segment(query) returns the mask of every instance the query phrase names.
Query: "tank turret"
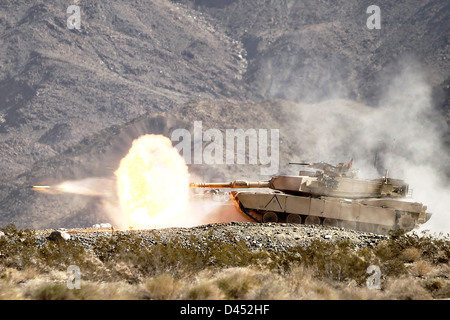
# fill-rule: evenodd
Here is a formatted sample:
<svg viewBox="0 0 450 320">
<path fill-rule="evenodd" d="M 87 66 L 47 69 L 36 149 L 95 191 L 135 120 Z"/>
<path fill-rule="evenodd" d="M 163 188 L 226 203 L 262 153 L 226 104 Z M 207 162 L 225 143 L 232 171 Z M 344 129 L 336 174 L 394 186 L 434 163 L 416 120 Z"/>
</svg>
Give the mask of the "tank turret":
<svg viewBox="0 0 450 320">
<path fill-rule="evenodd" d="M 356 177 L 358 170 L 352 169 L 353 158 L 349 162 L 339 163 L 338 165 L 334 166 L 328 163 L 322 162 L 315 163 L 301 162 L 292 162 L 288 163 L 298 165 L 307 166 L 310 168 L 317 169 L 323 175 L 329 177 Z M 308 172 L 306 171 L 300 171 L 300 175 L 302 175 L 302 172 Z"/>
</svg>

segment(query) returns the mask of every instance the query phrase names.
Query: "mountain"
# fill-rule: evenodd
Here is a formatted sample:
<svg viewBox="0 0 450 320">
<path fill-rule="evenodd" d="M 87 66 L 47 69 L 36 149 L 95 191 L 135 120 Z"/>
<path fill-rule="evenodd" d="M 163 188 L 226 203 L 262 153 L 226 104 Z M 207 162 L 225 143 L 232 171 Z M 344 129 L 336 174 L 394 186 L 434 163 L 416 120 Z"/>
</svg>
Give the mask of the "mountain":
<svg viewBox="0 0 450 320">
<path fill-rule="evenodd" d="M 113 125 L 129 121 L 145 113 L 166 110 L 194 99 L 246 99 L 246 87 L 241 78 L 244 70 L 239 54 L 242 49 L 239 43 L 217 31 L 200 15 L 166 1 L 140 2 L 90 2 L 80 3 L 82 24 L 80 30 L 69 30 L 66 25 L 66 3 L 62 1 L 19 1 L 2 3 L 0 24 L 2 33 L 0 92 L 2 148 L 0 170 L 9 174 L 16 174 L 27 169 L 36 161 L 58 154 L 95 132 Z"/>
</svg>

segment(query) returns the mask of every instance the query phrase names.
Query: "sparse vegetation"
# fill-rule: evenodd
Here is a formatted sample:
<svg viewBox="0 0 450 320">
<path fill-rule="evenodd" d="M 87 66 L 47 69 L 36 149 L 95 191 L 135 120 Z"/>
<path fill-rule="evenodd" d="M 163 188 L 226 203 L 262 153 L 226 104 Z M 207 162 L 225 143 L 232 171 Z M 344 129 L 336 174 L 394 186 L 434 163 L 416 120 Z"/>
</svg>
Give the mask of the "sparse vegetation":
<svg viewBox="0 0 450 320">
<path fill-rule="evenodd" d="M 78 240 L 36 242 L 34 232 L 29 230 L 18 230 L 11 225 L 1 229 L 5 235 L 0 237 L 0 299 L 7 299 L 450 299 L 450 240 L 446 237 L 437 238 L 430 235 L 405 235 L 393 234 L 375 246 L 357 247 L 349 241 L 334 242 L 315 240 L 307 245 L 291 247 L 282 253 L 249 246 L 242 241 L 231 243 L 218 243 L 210 237 L 191 236 L 187 242 L 173 236 L 170 241 L 163 241 L 157 237 L 151 242 L 137 234 L 129 233 L 98 239 L 91 249 L 85 249 Z M 381 271 L 381 290 L 366 288 L 367 268 L 371 265 L 378 265 Z M 68 277 L 67 268 L 70 264 L 81 267 L 81 289 L 69 289 L 66 284 Z"/>
</svg>

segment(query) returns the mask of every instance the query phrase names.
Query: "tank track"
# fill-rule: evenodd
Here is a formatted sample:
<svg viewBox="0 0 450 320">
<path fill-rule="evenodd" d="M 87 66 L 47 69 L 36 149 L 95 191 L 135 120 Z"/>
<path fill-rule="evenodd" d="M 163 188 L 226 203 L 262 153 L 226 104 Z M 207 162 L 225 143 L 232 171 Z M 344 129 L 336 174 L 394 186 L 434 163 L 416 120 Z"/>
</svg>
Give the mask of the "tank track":
<svg viewBox="0 0 450 320">
<path fill-rule="evenodd" d="M 274 223 L 296 223 L 305 225 L 312 224 L 343 228 L 358 231 L 379 234 L 388 234 L 392 231 L 401 229 L 397 224 L 395 229 L 391 229 L 384 225 L 364 223 L 343 220 L 331 219 L 313 216 L 299 215 L 302 218 L 297 222 L 290 222 L 286 213 L 275 212 L 271 211 L 258 211 L 246 209 L 240 206 L 241 211 L 246 215 L 256 222 L 261 223 L 273 222 Z M 264 218 L 266 214 L 270 214 L 272 218 L 274 213 L 277 218 L 275 219 L 268 219 L 268 221 Z M 409 228 L 402 231 L 406 232 L 410 231 L 414 228 Z M 398 221 L 400 221 L 406 216 L 399 216 Z M 311 218 L 307 220 L 308 216 Z"/>
</svg>

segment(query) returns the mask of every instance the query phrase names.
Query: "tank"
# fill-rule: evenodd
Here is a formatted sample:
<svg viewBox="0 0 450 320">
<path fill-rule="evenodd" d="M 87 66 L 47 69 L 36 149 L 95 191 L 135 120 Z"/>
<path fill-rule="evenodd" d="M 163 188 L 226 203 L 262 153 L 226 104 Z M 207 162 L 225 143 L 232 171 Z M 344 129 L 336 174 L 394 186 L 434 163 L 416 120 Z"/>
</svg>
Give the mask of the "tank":
<svg viewBox="0 0 450 320">
<path fill-rule="evenodd" d="M 270 180 L 250 182 L 242 179 L 227 183 L 190 183 L 191 188 L 229 189 L 230 198 L 241 212 L 258 222 L 281 222 L 303 224 L 316 224 L 340 227 L 374 233 L 386 234 L 393 230 L 410 231 L 429 220 L 432 214 L 426 212 L 427 207 L 421 203 L 412 201 L 409 186 L 404 180 L 389 178 L 386 173 L 384 177 L 369 180 L 357 178 L 357 170 L 352 169 L 352 161 L 345 163 L 340 163 L 335 166 L 323 162 L 317 163 L 290 163 L 306 166 L 313 170 L 301 170 L 298 176 L 285 175 L 273 176 Z"/>
</svg>

